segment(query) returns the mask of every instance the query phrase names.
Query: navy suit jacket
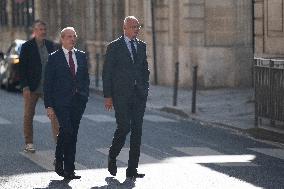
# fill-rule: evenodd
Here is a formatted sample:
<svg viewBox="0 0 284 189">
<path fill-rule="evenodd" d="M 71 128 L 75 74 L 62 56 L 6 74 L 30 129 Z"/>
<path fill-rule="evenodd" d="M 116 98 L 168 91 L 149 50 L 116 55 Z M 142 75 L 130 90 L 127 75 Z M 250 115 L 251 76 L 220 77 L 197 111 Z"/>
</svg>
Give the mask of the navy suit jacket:
<svg viewBox="0 0 284 189">
<path fill-rule="evenodd" d="M 28 86 L 32 92 L 33 91 L 36 90 L 38 86 L 42 76 L 42 66 L 40 56 L 37 45 L 35 39 L 35 38 L 32 39 L 24 43 L 21 48 L 20 59 L 20 75 L 21 81 L 20 79 L 21 87 L 23 88 Z M 44 42 L 46 47 L 49 54 L 55 51 L 55 45 L 52 41 L 45 40 Z"/>
<path fill-rule="evenodd" d="M 136 79 L 136 86 L 138 90 L 139 96 L 143 99 L 147 99 L 149 87 L 149 74 L 147 58 L 146 53 L 146 44 L 142 41 L 137 39 L 137 59 L 134 65 L 133 61 L 123 36 L 122 36 L 109 44 L 107 48 L 106 57 L 103 69 L 103 76 L 102 74 L 103 82 L 103 89 L 104 97 L 112 97 L 115 104 L 118 102 L 123 102 L 127 101 L 131 98 L 134 91 L 135 83 Z"/>
<path fill-rule="evenodd" d="M 63 106 L 67 107 L 71 105 L 72 98 L 76 92 L 78 94 L 87 102 L 89 94 L 89 86 L 90 82 L 89 78 L 87 60 L 85 53 L 76 49 L 74 50 L 77 61 L 77 69 L 76 76 L 74 79 L 71 73 L 68 63 L 66 59 L 62 48 L 61 48 L 50 55 L 47 63 L 45 71 L 44 90 L 44 103 L 46 108 L 51 107 L 56 109 L 56 107 L 63 107 Z"/>
</svg>

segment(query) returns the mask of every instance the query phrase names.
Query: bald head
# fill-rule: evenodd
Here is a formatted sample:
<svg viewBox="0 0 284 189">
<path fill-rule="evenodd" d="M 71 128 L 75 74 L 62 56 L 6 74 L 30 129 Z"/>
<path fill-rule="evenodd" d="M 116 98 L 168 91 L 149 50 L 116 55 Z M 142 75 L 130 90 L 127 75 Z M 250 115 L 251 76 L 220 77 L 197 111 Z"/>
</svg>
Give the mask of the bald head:
<svg viewBox="0 0 284 189">
<path fill-rule="evenodd" d="M 74 48 L 76 42 L 77 36 L 75 29 L 72 27 L 68 27 L 64 28 L 61 32 L 61 41 L 62 45 L 65 49 L 70 50 Z"/>
<path fill-rule="evenodd" d="M 124 31 L 124 35 L 126 35 L 129 39 L 133 39 L 136 38 L 139 33 L 140 29 L 140 27 L 141 27 L 137 18 L 133 16 L 127 16 L 126 18 L 125 16 L 123 27 Z"/>
<path fill-rule="evenodd" d="M 77 37 L 76 31 L 75 31 L 74 27 L 66 27 L 62 29 L 61 32 L 61 39 L 65 34 L 66 33 L 72 31 L 75 33 L 76 37 Z"/>
</svg>

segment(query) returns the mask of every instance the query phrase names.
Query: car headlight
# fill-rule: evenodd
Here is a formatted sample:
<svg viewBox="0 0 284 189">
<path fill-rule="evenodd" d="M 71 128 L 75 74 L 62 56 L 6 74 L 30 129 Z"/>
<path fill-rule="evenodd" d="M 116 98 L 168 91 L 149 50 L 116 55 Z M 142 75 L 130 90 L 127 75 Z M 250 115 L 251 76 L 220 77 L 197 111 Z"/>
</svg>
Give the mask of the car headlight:
<svg viewBox="0 0 284 189">
<path fill-rule="evenodd" d="M 20 62 L 19 59 L 20 58 L 14 58 L 12 61 L 13 64 L 18 64 Z"/>
<path fill-rule="evenodd" d="M 21 61 L 19 61 L 19 56 L 17 55 L 11 55 L 10 58 L 12 59 L 11 62 L 13 64 L 17 64 Z"/>
</svg>

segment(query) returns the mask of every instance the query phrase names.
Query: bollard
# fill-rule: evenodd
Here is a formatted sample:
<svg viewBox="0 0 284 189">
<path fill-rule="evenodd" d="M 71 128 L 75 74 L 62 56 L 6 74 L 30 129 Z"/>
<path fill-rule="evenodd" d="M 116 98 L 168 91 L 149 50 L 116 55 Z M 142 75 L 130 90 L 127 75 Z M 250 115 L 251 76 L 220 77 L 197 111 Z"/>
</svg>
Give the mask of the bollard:
<svg viewBox="0 0 284 189">
<path fill-rule="evenodd" d="M 176 62 L 175 67 L 175 76 L 174 81 L 173 96 L 173 106 L 177 106 L 177 100 L 178 90 L 179 74 L 179 64 L 180 63 Z"/>
<path fill-rule="evenodd" d="M 197 70 L 198 66 L 196 64 L 193 68 L 193 77 L 192 82 L 193 80 L 192 89 L 192 105 L 191 110 L 192 108 L 192 113 L 195 113 L 196 111 L 196 98 L 197 82 Z"/>
<path fill-rule="evenodd" d="M 100 56 L 99 53 L 96 53 L 96 68 L 95 81 L 95 85 L 97 89 L 99 86 L 99 60 Z"/>
</svg>

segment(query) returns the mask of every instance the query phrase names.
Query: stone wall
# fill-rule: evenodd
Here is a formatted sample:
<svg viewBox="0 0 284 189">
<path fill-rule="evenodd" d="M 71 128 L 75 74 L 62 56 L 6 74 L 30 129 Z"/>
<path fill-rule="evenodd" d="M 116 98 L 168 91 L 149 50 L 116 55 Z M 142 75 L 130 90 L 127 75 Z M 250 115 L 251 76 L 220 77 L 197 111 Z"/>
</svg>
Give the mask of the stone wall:
<svg viewBox="0 0 284 189">
<path fill-rule="evenodd" d="M 163 0 L 158 0 L 155 5 L 155 15 L 157 50 L 158 78 L 159 84 L 168 85 L 172 85 L 174 80 L 174 73 L 175 63 L 179 61 L 180 69 L 180 85 L 187 88 L 192 86 L 192 70 L 194 65 L 198 65 L 198 81 L 200 87 L 226 87 L 251 86 L 252 59 L 253 55 L 252 42 L 252 2 L 244 0 L 179 0 L 175 1 Z M 151 28 L 145 27 L 146 33 L 145 38 L 147 42 L 151 40 Z M 150 41 L 149 48 L 150 52 L 152 43 Z M 150 68 L 153 73 L 153 67 L 151 64 Z M 147 25 L 147 19 L 143 25 Z M 152 56 L 149 57 L 151 63 Z M 149 10 L 149 7 L 144 8 Z M 149 2 L 144 1 L 145 4 Z M 153 81 L 153 74 L 151 76 Z"/>
<path fill-rule="evenodd" d="M 214 87 L 234 87 L 251 85 L 251 73 L 253 53 L 252 14 L 252 2 L 247 0 L 154 0 L 157 61 L 158 84 L 172 86 L 174 79 L 175 62 L 179 62 L 180 68 L 180 86 L 187 88 L 192 87 L 192 67 L 198 65 L 198 78 L 199 86 L 207 88 Z M 78 48 L 88 51 L 91 75 L 96 72 L 96 54 L 104 55 L 106 46 L 109 42 L 123 34 L 122 26 L 125 15 L 133 15 L 137 17 L 143 26 L 139 38 L 145 41 L 148 45 L 148 60 L 151 73 L 150 78 L 153 83 L 154 78 L 152 29 L 151 12 L 151 0 L 134 1 L 130 0 L 87 0 L 83 1 L 71 0 L 51 0 L 47 1 L 35 1 L 35 17 L 46 21 L 48 25 L 48 37 L 55 41 L 59 41 L 59 33 L 62 28 L 68 26 L 74 26 L 78 34 Z M 260 54 L 272 54 L 279 55 L 284 54 L 281 41 L 283 32 L 281 23 L 282 13 L 279 7 L 283 7 L 283 0 L 274 0 L 269 6 L 266 0 L 254 0 L 256 38 L 255 36 L 256 52 Z M 7 46 L 13 38 L 26 39 L 29 32 L 22 28 L 9 27 L 0 28 L 1 49 Z M 100 59 L 100 72 L 104 61 Z M 267 31 L 263 28 L 269 27 Z"/>
<path fill-rule="evenodd" d="M 284 14 L 284 0 L 255 0 L 254 9 L 255 14 L 254 18 L 255 22 L 255 55 L 258 57 L 284 57 L 284 28 L 283 24 Z"/>
</svg>

